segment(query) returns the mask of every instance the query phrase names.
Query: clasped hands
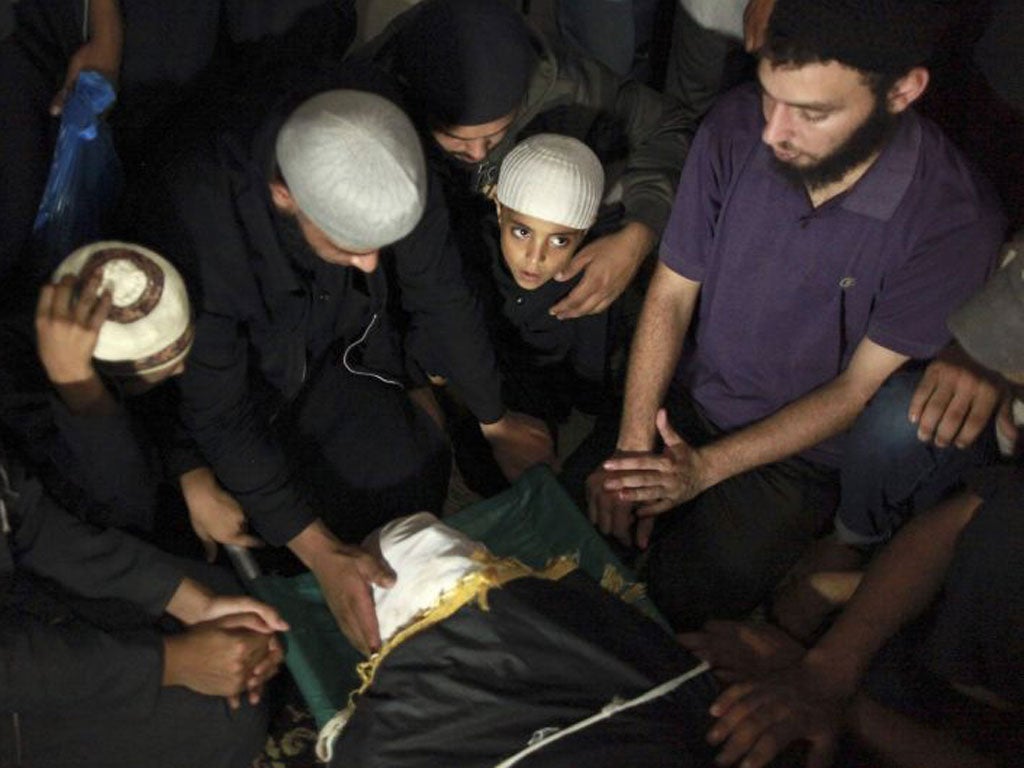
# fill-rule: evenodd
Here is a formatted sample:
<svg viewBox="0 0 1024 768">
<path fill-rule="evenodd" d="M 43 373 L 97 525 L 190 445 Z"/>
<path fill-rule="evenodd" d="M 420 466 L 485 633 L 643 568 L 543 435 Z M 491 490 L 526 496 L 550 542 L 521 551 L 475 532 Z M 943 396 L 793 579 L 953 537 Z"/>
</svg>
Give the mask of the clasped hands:
<svg viewBox="0 0 1024 768">
<path fill-rule="evenodd" d="M 253 706 L 259 701 L 264 685 L 277 671 L 283 658 L 283 648 L 275 633 L 288 630 L 289 626 L 272 607 L 246 596 L 215 596 L 197 583 L 185 578 L 172 597 L 166 611 L 187 625 L 186 631 L 164 638 L 163 685 L 183 686 L 202 694 L 225 697 L 232 708 L 238 708 L 243 694 Z"/>
<path fill-rule="evenodd" d="M 632 538 L 641 549 L 647 547 L 656 516 L 694 498 L 712 484 L 708 463 L 702 451 L 691 446 L 670 426 L 665 409 L 660 409 L 656 417 L 656 426 L 663 443 L 662 451 L 618 451 L 587 479 L 586 488 L 589 518 L 602 533 L 612 535 L 628 546 Z M 637 524 L 631 538 L 634 519 Z"/>
</svg>

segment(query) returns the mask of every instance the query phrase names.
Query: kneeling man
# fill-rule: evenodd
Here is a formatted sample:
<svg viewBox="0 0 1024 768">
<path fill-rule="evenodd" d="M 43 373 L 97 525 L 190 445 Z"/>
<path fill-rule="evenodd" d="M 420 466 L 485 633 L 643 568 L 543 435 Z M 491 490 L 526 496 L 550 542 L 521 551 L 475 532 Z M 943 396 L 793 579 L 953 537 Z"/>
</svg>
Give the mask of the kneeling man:
<svg viewBox="0 0 1024 768">
<path fill-rule="evenodd" d="M 873 505 L 856 515 L 892 515 L 892 507 L 907 503 L 955 457 L 918 442 L 913 428 L 907 429 L 907 445 L 862 440 L 847 446 L 847 430 L 870 417 L 881 387 L 906 388 L 900 419 L 906 424 L 907 363 L 927 360 L 949 342 L 945 317 L 982 283 L 994 261 L 1005 224 L 993 194 L 939 130 L 911 109 L 928 85 L 929 25 L 923 3 L 849 5 L 835 0 L 779 0 L 770 20 L 755 87 L 743 87 L 723 98 L 705 121 L 689 155 L 632 351 L 624 408 L 614 456 L 587 480 L 591 517 L 606 531 L 627 539 L 635 522 L 637 544 L 651 547 L 648 575 L 654 599 L 678 628 L 697 626 L 710 617 L 741 617 L 761 601 L 816 535 L 827 526 L 837 501 Z M 903 459 L 908 449 L 921 461 Z"/>
</svg>

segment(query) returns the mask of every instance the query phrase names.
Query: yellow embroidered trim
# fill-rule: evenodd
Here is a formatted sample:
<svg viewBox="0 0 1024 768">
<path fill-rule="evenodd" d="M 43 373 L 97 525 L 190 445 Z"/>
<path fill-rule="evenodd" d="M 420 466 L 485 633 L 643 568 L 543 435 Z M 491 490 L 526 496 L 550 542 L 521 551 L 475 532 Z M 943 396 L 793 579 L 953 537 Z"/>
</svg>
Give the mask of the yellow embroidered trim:
<svg viewBox="0 0 1024 768">
<path fill-rule="evenodd" d="M 365 661 L 358 664 L 356 670 L 362 682 L 359 688 L 350 693 L 346 712 L 351 714 L 355 707 L 355 699 L 369 688 L 380 665 L 390 652 L 408 639 L 451 616 L 475 598 L 481 610 L 489 611 L 487 596 L 490 589 L 499 588 L 513 580 L 526 577 L 559 580 L 578 567 L 577 558 L 570 556 L 561 556 L 553 559 L 541 570 L 533 569 L 514 558 L 496 558 L 484 550 L 480 550 L 472 557 L 485 565 L 482 569 L 466 575 L 454 587 L 443 594 L 434 606 L 420 613 L 406 626 L 391 637 L 378 652 L 373 654 Z"/>
<path fill-rule="evenodd" d="M 636 603 L 646 595 L 646 589 L 644 584 L 640 582 L 628 582 L 619 570 L 611 564 L 606 564 L 602 574 L 600 585 L 606 590 L 615 595 L 628 604 Z"/>
</svg>

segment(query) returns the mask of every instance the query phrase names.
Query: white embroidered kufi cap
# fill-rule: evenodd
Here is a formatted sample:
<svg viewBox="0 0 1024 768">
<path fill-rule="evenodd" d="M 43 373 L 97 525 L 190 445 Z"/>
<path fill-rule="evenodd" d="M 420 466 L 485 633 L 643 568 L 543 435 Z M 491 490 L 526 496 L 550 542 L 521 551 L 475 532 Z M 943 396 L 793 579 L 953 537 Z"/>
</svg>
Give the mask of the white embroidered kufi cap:
<svg viewBox="0 0 1024 768">
<path fill-rule="evenodd" d="M 130 376 L 161 371 L 175 367 L 184 359 L 192 345 L 194 334 L 187 290 L 181 275 L 167 260 L 150 250 L 139 245 L 112 241 L 92 243 L 76 250 L 57 267 L 52 278 L 57 282 L 66 275 L 76 275 L 78 291 L 98 274 L 97 295 L 104 290 L 111 292 L 112 307 L 100 330 L 94 356 L 98 367 L 114 376 Z"/>
<path fill-rule="evenodd" d="M 585 230 L 593 224 L 602 198 L 604 182 L 604 171 L 597 157 L 587 146 L 577 139 L 557 134 L 538 134 L 519 143 L 505 158 L 501 165 L 497 188 L 497 198 L 501 205 L 523 214 L 574 229 Z"/>
<path fill-rule="evenodd" d="M 282 176 L 300 210 L 338 246 L 357 251 L 373 250 L 401 240 L 416 226 L 425 211 L 427 189 L 427 171 L 420 140 L 409 118 L 393 103 L 375 94 L 351 90 L 338 90 L 320 93 L 299 106 L 285 122 L 276 139 L 276 157 Z"/>
</svg>

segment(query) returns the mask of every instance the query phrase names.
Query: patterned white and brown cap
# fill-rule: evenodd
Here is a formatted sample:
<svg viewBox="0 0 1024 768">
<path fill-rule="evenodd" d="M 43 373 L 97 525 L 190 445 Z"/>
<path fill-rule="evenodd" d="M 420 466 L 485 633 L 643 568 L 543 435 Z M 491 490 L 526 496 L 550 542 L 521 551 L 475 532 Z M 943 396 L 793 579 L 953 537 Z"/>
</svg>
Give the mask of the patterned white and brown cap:
<svg viewBox="0 0 1024 768">
<path fill-rule="evenodd" d="M 101 274 L 97 291 L 110 291 L 113 301 L 108 317 L 101 327 L 94 355 L 97 364 L 105 373 L 123 377 L 154 373 L 175 367 L 183 360 L 192 346 L 194 331 L 187 289 L 179 272 L 163 257 L 141 245 L 112 241 L 102 241 L 79 248 L 66 258 L 53 273 L 54 282 L 69 274 L 76 276 L 79 289 L 97 274 Z"/>
</svg>

